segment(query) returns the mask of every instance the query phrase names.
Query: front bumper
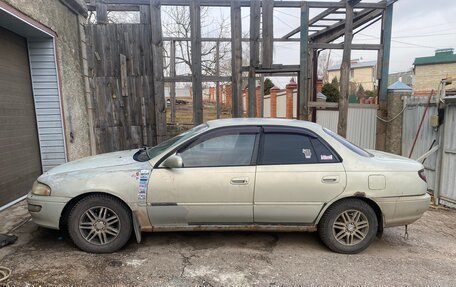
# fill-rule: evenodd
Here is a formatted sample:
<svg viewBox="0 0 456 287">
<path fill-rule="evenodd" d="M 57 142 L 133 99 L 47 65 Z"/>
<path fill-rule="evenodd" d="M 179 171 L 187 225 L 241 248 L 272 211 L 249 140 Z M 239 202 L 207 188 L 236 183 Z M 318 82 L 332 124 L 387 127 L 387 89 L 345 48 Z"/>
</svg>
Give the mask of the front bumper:
<svg viewBox="0 0 456 287">
<path fill-rule="evenodd" d="M 429 207 L 430 203 L 430 197 L 426 192 L 426 194 L 415 196 L 408 196 L 389 198 L 380 198 L 374 199 L 379 205 L 382 210 L 384 218 L 384 227 L 390 227 L 407 225 L 412 223 L 419 219 Z"/>
<path fill-rule="evenodd" d="M 33 222 L 41 226 L 48 228 L 55 229 L 59 229 L 60 217 L 65 206 L 70 199 L 65 197 L 45 196 L 39 196 L 29 193 L 27 197 L 27 202 L 29 206 L 29 212 L 31 215 Z"/>
</svg>

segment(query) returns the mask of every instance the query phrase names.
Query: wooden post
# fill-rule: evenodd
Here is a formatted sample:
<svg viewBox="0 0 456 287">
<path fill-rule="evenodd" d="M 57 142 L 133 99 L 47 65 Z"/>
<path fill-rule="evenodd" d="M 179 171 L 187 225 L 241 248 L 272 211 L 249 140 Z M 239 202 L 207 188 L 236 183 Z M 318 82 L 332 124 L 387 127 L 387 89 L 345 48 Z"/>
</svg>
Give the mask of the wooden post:
<svg viewBox="0 0 456 287">
<path fill-rule="evenodd" d="M 255 95 L 255 70 L 259 65 L 259 46 L 261 13 L 260 4 L 260 0 L 252 0 L 250 8 L 250 64 L 248 78 L 248 117 L 255 117 L 256 106 Z"/>
<path fill-rule="evenodd" d="M 242 44 L 241 39 L 242 35 L 241 20 L 241 5 L 240 0 L 232 0 L 231 5 L 231 35 L 232 39 L 231 43 L 232 63 L 232 117 L 236 118 L 241 116 L 242 104 L 242 97 L 241 99 L 242 91 Z"/>
<path fill-rule="evenodd" d="M 216 81 L 216 118 L 219 119 L 220 117 L 220 108 L 221 104 L 220 91 L 220 82 L 218 81 Z M 220 43 L 218 40 L 216 43 L 216 63 L 215 61 L 216 76 L 219 77 L 220 75 L 220 67 L 219 69 L 220 54 L 219 49 Z"/>
<path fill-rule="evenodd" d="M 298 105 L 298 118 L 301 120 L 308 120 L 308 102 L 309 80 L 308 75 L 309 71 L 308 62 L 308 33 L 309 13 L 309 9 L 307 3 L 303 1 L 301 8 L 301 22 L 300 45 L 300 70 L 299 74 Z"/>
<path fill-rule="evenodd" d="M 190 15 L 191 37 L 191 48 L 192 70 L 192 85 L 193 107 L 193 123 L 195 126 L 203 123 L 203 111 L 202 88 L 202 79 L 201 56 L 201 51 L 202 47 L 201 44 L 201 16 L 200 9 L 201 11 L 199 0 L 191 0 L 190 5 Z"/>
<path fill-rule="evenodd" d="M 262 0 L 262 13 L 263 11 L 262 26 L 263 29 L 262 34 L 263 34 L 262 41 L 262 68 L 271 68 L 273 61 L 273 14 L 274 0 Z"/>
<path fill-rule="evenodd" d="M 391 45 L 392 24 L 393 10 L 393 4 L 389 4 L 384 11 L 382 20 L 381 43 L 383 47 L 381 55 L 381 68 L 379 82 L 379 100 L 387 102 L 388 99 L 387 96 L 388 79 L 389 69 L 390 49 Z M 380 51 L 379 54 L 380 57 Z"/>
<path fill-rule="evenodd" d="M 338 129 L 338 134 L 342 136 L 342 137 L 346 137 L 347 133 L 348 102 L 349 91 L 349 87 L 351 54 L 351 47 L 353 32 L 353 6 L 351 2 L 347 0 L 346 5 L 346 15 L 345 26 L 344 43 L 343 56 L 341 65 L 340 78 L 340 91 L 339 106 Z"/>
<path fill-rule="evenodd" d="M 96 5 L 96 23 L 99 24 L 106 24 L 108 23 L 107 10 L 107 5 L 100 0 L 97 0 Z"/>
<path fill-rule="evenodd" d="M 176 119 L 176 84 L 174 81 L 170 83 L 170 98 L 171 118 L 171 123 L 175 125 Z M 176 76 L 176 72 L 175 67 L 176 69 L 175 60 L 175 41 L 174 40 L 170 41 L 170 74 L 171 78 Z"/>
<path fill-rule="evenodd" d="M 161 0 L 150 0 L 151 30 L 153 65 L 153 88 L 154 92 L 153 97 L 155 109 L 155 124 L 156 140 L 158 144 L 166 138 L 166 105 L 164 95 L 164 84 L 163 61 L 162 23 L 161 22 Z"/>
<path fill-rule="evenodd" d="M 270 89 L 270 118 L 276 118 L 277 116 L 277 93 L 281 90 L 277 87 L 275 86 Z"/>
<path fill-rule="evenodd" d="M 150 24 L 150 9 L 148 5 L 141 5 L 139 6 L 140 18 L 140 23 L 143 24 Z"/>
</svg>

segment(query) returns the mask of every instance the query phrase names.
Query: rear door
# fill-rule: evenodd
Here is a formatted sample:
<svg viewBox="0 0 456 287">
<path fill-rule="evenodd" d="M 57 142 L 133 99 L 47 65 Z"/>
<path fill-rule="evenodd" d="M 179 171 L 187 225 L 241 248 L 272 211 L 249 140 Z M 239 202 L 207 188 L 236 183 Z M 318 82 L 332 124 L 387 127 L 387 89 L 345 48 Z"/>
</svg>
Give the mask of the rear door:
<svg viewBox="0 0 456 287">
<path fill-rule="evenodd" d="M 340 159 L 324 141 L 311 132 L 300 128 L 276 127 L 264 127 L 264 132 L 261 139 L 255 186 L 254 207 L 254 222 L 259 223 L 313 223 L 324 204 L 342 193 L 346 185 L 346 178 L 345 171 Z"/>
</svg>

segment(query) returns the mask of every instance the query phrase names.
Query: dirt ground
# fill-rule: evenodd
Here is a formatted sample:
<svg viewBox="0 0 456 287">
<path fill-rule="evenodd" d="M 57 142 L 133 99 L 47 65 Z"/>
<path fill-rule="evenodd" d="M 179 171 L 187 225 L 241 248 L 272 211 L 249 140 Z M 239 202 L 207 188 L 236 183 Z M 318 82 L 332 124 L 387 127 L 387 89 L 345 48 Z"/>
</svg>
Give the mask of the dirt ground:
<svg viewBox="0 0 456 287">
<path fill-rule="evenodd" d="M 15 244 L 0 249 L 0 265 L 11 268 L 13 272 L 10 281 L 10 286 L 289 286 L 456 286 L 456 211 L 432 208 L 419 221 L 409 227 L 409 240 L 403 239 L 404 227 L 399 227 L 385 230 L 383 238 L 376 240 L 370 248 L 358 255 L 342 255 L 331 252 L 322 245 L 315 233 L 264 233 L 232 232 L 158 233 L 144 234 L 142 243 L 138 244 L 133 240 L 120 252 L 103 255 L 88 254 L 80 251 L 60 232 L 40 228 L 30 221 L 20 225 L 14 232 L 20 238 Z"/>
</svg>

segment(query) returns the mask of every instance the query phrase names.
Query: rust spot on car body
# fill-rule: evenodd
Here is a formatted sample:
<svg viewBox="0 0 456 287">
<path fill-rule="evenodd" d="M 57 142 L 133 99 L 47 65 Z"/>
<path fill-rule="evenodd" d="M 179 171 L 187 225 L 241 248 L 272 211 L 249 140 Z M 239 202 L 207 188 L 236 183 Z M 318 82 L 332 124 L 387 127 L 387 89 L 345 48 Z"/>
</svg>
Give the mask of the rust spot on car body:
<svg viewBox="0 0 456 287">
<path fill-rule="evenodd" d="M 353 196 L 358 197 L 366 197 L 366 193 L 364 192 L 358 192 L 360 191 L 356 192 L 353 194 Z"/>
<path fill-rule="evenodd" d="M 171 231 L 175 232 L 182 231 L 246 231 L 269 232 L 312 232 L 317 230 L 316 225 L 262 225 L 258 224 L 236 225 L 217 225 L 197 225 L 175 226 L 154 226 L 153 229 L 154 232 L 166 232 Z"/>
</svg>

